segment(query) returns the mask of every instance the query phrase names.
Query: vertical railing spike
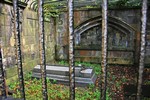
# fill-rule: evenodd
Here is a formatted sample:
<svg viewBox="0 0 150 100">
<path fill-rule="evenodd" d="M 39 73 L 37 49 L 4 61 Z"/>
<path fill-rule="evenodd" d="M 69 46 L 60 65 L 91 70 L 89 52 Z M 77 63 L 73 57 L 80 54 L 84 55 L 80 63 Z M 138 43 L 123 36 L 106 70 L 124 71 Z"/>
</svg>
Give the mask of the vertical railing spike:
<svg viewBox="0 0 150 100">
<path fill-rule="evenodd" d="M 47 90 L 47 86 L 46 73 L 46 64 L 45 49 L 45 40 L 44 27 L 44 23 L 43 8 L 43 4 L 44 0 L 38 0 L 38 20 L 39 30 L 40 44 L 39 43 L 40 49 L 40 64 L 41 74 L 42 84 L 42 88 L 43 100 L 48 100 Z"/>
<path fill-rule="evenodd" d="M 141 26 L 142 24 L 141 29 L 141 45 L 140 52 L 139 67 L 139 73 L 138 80 L 137 95 L 137 100 L 143 100 L 141 99 L 142 85 L 143 78 L 144 64 L 145 55 L 146 37 L 145 39 L 146 35 L 146 31 L 147 19 L 147 10 L 148 6 L 147 8 L 148 3 L 147 5 L 147 0 L 141 0 L 143 1 L 142 4 L 142 12 L 141 23 L 142 21 Z"/>
<path fill-rule="evenodd" d="M 14 31 L 16 35 L 17 41 L 16 45 L 17 43 L 17 57 L 18 71 L 19 84 L 20 86 L 21 98 L 23 98 L 25 100 L 25 96 L 24 83 L 23 71 L 22 64 L 22 60 L 21 47 L 20 32 L 20 22 L 19 11 L 18 4 L 18 0 L 13 0 L 13 4 L 14 14 Z"/>
<path fill-rule="evenodd" d="M 74 29 L 73 24 L 74 26 L 74 22 L 73 15 L 74 17 L 73 10 L 73 0 L 68 0 L 68 11 L 69 25 L 69 75 L 70 89 L 70 100 L 75 100 L 75 73 L 74 58 Z"/>
<path fill-rule="evenodd" d="M 106 100 L 106 93 L 107 87 L 106 89 L 107 85 L 107 0 L 102 0 L 102 59 L 101 63 L 102 71 L 102 85 L 101 89 L 102 87 L 101 100 Z"/>
<path fill-rule="evenodd" d="M 1 90 L 1 94 L 3 97 L 3 99 L 7 98 L 6 92 L 6 88 L 5 77 L 5 69 L 4 69 L 2 60 L 3 58 L 2 59 L 2 54 L 1 45 L 0 48 L 0 78 Z"/>
</svg>

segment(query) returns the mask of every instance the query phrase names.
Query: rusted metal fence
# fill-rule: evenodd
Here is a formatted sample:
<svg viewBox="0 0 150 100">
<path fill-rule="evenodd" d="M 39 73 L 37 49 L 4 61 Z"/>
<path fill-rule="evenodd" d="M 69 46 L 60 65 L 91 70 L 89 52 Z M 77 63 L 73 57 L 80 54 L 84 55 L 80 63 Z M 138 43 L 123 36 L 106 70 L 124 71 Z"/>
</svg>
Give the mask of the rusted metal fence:
<svg viewBox="0 0 150 100">
<path fill-rule="evenodd" d="M 69 20 L 68 18 L 69 22 L 69 72 L 70 76 L 69 74 L 70 88 L 70 98 L 71 100 L 75 100 L 75 73 L 74 58 L 74 34 L 73 23 L 74 25 L 73 21 L 74 23 L 73 18 L 74 20 L 73 15 L 74 17 L 73 12 L 73 0 L 68 0 L 68 16 Z"/>
<path fill-rule="evenodd" d="M 107 85 L 107 36 L 108 38 L 107 31 L 107 25 L 108 27 L 107 22 L 107 0 L 102 0 L 102 56 L 101 54 L 102 58 L 101 64 L 102 70 L 102 78 L 101 76 L 102 80 L 102 86 L 101 91 L 102 89 L 101 94 L 101 99 L 104 100 L 106 99 L 106 95 Z"/>
<path fill-rule="evenodd" d="M 39 29 L 39 33 L 40 43 L 39 41 L 40 45 L 40 62 L 41 74 L 42 84 L 42 88 L 43 100 L 48 100 L 47 92 L 47 88 L 46 73 L 46 64 L 45 49 L 45 40 L 44 27 L 44 23 L 43 8 L 43 4 L 44 0 L 38 0 L 38 15 L 39 19 L 38 17 L 39 22 L 38 20 Z"/>
<path fill-rule="evenodd" d="M 25 95 L 24 82 L 23 72 L 22 63 L 22 59 L 21 46 L 21 42 L 20 38 L 21 40 L 20 35 L 21 37 L 20 32 L 20 20 L 19 13 L 18 0 L 13 0 L 13 4 L 14 14 L 14 31 L 16 35 L 17 44 L 16 42 L 17 48 L 17 61 L 18 73 L 19 83 L 20 87 L 21 97 L 25 99 Z"/>
<path fill-rule="evenodd" d="M 42 84 L 42 88 L 43 100 L 48 100 L 47 90 L 46 71 L 46 67 L 45 48 L 45 42 L 44 29 L 44 25 L 43 6 L 44 0 L 38 0 L 38 17 L 40 45 L 40 60 L 41 72 Z M 74 20 L 73 9 L 73 4 L 74 0 L 68 0 L 68 10 L 69 38 L 69 69 L 70 75 L 69 79 L 70 85 L 70 100 L 75 100 L 75 76 L 74 55 L 74 28 L 73 24 L 74 24 L 73 18 Z M 102 56 L 102 62 L 101 60 L 102 68 L 102 91 L 101 98 L 102 100 L 106 100 L 107 80 L 107 36 L 108 38 L 107 31 L 107 0 L 103 0 L 102 5 Z M 21 44 L 20 40 L 21 40 L 20 36 L 19 13 L 18 0 L 13 0 L 14 16 L 14 31 L 16 35 L 17 44 L 16 42 L 17 48 L 17 53 L 18 73 L 19 79 L 21 98 L 23 98 L 25 100 L 25 94 L 24 81 L 22 64 L 21 49 Z M 146 18 L 147 12 L 147 0 L 143 0 L 142 11 L 142 19 L 141 17 L 142 22 L 141 39 L 141 47 L 139 69 L 138 85 L 137 90 L 138 90 L 137 95 L 137 100 L 141 100 L 141 92 L 142 78 L 144 67 L 145 47 L 146 26 L 146 22 L 147 16 Z M 7 98 L 6 92 L 6 88 L 5 79 L 4 70 L 2 62 L 2 54 L 0 49 L 0 76 L 1 88 L 2 96 L 5 98 Z M 1 46 L 0 48 L 1 50 Z"/>
<path fill-rule="evenodd" d="M 6 89 L 5 76 L 5 68 L 3 66 L 2 60 L 2 56 L 1 45 L 0 48 L 0 77 L 1 89 L 1 93 L 3 97 L 4 100 L 6 97 Z"/>
<path fill-rule="evenodd" d="M 142 7 L 142 14 L 141 23 L 142 21 L 141 30 L 141 44 L 140 53 L 139 68 L 139 75 L 138 80 L 137 95 L 137 100 L 141 100 L 142 99 L 141 97 L 142 87 L 142 83 L 143 79 L 142 76 L 143 78 L 144 65 L 145 53 L 146 49 L 145 51 L 146 47 L 146 33 L 147 19 L 147 10 L 148 6 L 147 8 L 148 4 L 147 6 L 147 0 L 143 0 Z"/>
</svg>

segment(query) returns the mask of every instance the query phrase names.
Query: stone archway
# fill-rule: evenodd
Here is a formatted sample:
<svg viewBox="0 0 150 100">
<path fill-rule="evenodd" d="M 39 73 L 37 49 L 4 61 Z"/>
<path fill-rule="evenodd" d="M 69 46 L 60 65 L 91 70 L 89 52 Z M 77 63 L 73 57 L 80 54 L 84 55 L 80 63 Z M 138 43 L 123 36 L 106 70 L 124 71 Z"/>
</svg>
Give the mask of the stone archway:
<svg viewBox="0 0 150 100">
<path fill-rule="evenodd" d="M 119 64 L 133 64 L 134 62 L 134 50 L 135 42 L 134 44 L 135 36 L 135 30 L 129 25 L 125 22 L 117 18 L 108 16 L 108 63 L 114 64 L 118 63 Z M 102 17 L 100 16 L 93 18 L 86 21 L 77 26 L 74 31 L 75 35 L 75 56 L 76 60 L 81 61 L 86 61 L 90 60 L 92 62 L 100 62 L 101 54 L 101 25 Z"/>
</svg>

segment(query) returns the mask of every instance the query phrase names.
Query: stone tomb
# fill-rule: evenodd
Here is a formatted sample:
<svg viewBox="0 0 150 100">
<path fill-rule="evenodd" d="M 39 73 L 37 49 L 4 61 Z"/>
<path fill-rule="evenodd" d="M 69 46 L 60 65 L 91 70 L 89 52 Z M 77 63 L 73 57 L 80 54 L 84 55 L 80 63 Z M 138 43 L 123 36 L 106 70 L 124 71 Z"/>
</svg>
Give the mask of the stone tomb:
<svg viewBox="0 0 150 100">
<path fill-rule="evenodd" d="M 46 68 L 47 78 L 51 80 L 52 82 L 56 81 L 54 82 L 62 84 L 66 85 L 69 85 L 69 67 L 65 66 L 66 67 L 62 66 L 48 66 L 47 64 Z M 81 67 L 75 67 L 75 85 L 78 86 L 88 86 L 90 84 L 95 84 L 96 79 L 97 77 L 94 72 L 92 68 L 84 68 L 84 69 Z M 32 77 L 37 78 L 41 78 L 40 67 L 40 65 L 36 65 L 38 66 L 35 66 L 33 70 Z"/>
</svg>

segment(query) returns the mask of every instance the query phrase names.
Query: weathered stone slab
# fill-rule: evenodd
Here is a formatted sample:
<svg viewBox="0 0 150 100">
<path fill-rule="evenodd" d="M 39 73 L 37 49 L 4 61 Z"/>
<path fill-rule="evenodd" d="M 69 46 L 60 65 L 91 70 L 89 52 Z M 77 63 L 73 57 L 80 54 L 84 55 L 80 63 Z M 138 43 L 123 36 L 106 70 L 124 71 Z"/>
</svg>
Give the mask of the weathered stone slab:
<svg viewBox="0 0 150 100">
<path fill-rule="evenodd" d="M 25 100 L 23 99 L 14 98 L 10 96 L 8 96 L 8 97 L 4 99 L 4 97 L 0 96 L 0 100 Z"/>
<path fill-rule="evenodd" d="M 69 67 L 65 66 L 67 67 L 61 66 L 46 66 L 46 70 L 47 78 L 51 80 L 56 80 L 57 84 L 58 83 L 69 85 Z M 90 84 L 95 84 L 95 83 L 97 76 L 94 74 L 93 69 L 89 68 L 85 69 L 83 69 L 80 67 L 75 67 L 75 82 L 76 86 L 88 86 Z M 40 69 L 40 65 L 38 65 L 34 67 L 32 76 L 36 78 L 40 78 L 41 76 Z"/>
</svg>

